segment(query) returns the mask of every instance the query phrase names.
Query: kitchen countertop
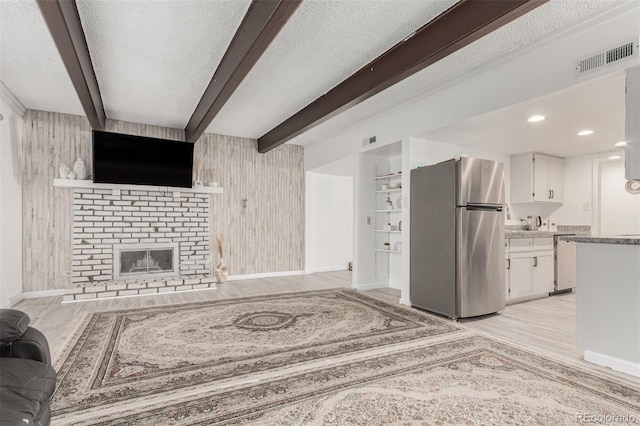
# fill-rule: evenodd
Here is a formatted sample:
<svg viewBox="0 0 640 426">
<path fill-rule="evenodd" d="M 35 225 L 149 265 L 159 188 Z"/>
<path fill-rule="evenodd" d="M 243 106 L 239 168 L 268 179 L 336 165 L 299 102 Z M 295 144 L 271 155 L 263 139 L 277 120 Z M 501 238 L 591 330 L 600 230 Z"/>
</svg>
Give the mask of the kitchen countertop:
<svg viewBox="0 0 640 426">
<path fill-rule="evenodd" d="M 509 239 L 512 238 L 534 238 L 547 237 L 551 237 L 559 233 L 567 233 L 565 232 L 559 232 L 539 231 L 535 231 L 521 230 L 515 231 L 505 230 L 505 238 Z"/>
<path fill-rule="evenodd" d="M 608 236 L 585 236 L 577 235 L 575 236 L 568 236 L 562 237 L 562 240 L 569 241 L 584 243 L 607 244 L 637 245 L 640 245 L 640 235 L 630 235 Z"/>
<path fill-rule="evenodd" d="M 508 225 L 505 230 L 505 239 L 518 238 L 536 238 L 551 237 L 558 235 L 574 234 L 577 236 L 589 236 L 591 231 L 590 226 L 572 225 L 558 225 L 558 231 L 538 231 L 524 230 L 518 226 Z"/>
</svg>

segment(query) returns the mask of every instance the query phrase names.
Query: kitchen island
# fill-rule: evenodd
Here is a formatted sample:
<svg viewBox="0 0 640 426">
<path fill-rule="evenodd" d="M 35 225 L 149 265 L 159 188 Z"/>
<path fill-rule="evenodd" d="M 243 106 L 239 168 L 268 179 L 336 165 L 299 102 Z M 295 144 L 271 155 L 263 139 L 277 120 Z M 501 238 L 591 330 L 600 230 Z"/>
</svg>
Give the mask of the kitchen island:
<svg viewBox="0 0 640 426">
<path fill-rule="evenodd" d="M 566 236 L 564 240 L 576 242 L 576 318 L 577 346 L 584 350 L 584 359 L 589 362 L 640 377 L 640 236 L 593 237 L 589 236 Z"/>
</svg>

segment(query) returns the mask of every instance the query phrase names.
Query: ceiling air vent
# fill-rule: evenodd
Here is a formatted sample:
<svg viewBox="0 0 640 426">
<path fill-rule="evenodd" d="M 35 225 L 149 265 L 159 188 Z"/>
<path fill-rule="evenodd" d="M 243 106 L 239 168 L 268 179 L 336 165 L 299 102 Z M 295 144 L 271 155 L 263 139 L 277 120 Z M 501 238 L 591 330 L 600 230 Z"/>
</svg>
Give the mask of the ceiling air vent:
<svg viewBox="0 0 640 426">
<path fill-rule="evenodd" d="M 580 76 L 611 64 L 617 63 L 621 61 L 630 59 L 638 56 L 639 45 L 638 41 L 632 41 L 617 46 L 586 58 L 578 61 L 576 69 L 576 74 Z"/>
</svg>

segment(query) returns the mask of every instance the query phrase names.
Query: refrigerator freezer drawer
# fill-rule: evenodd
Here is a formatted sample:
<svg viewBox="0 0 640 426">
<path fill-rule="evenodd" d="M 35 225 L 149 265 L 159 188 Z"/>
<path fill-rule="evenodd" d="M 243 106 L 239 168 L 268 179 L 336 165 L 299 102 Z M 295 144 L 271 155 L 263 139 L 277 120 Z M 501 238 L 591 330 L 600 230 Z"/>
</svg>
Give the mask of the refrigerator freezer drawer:
<svg viewBox="0 0 640 426">
<path fill-rule="evenodd" d="M 503 212 L 494 210 L 469 210 L 465 208 L 457 208 L 456 213 L 457 224 L 456 237 L 456 282 L 457 304 L 456 308 L 458 316 L 463 318 L 489 314 L 502 310 L 505 306 L 505 272 Z"/>
</svg>

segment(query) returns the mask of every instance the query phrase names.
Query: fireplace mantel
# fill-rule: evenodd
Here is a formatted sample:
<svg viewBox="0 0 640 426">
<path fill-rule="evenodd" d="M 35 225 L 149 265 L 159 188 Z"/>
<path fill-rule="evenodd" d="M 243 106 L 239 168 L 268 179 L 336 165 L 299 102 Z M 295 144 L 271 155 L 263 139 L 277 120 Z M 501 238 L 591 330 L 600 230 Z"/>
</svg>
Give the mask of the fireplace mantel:
<svg viewBox="0 0 640 426">
<path fill-rule="evenodd" d="M 214 187 L 204 186 L 189 188 L 160 186 L 140 185 L 95 183 L 90 180 L 58 179 L 54 179 L 53 186 L 56 187 L 79 188 L 102 189 L 111 189 L 116 191 L 121 190 L 148 191 L 156 191 L 172 193 L 196 193 L 219 194 L 223 194 L 223 188 L 219 187 Z"/>
</svg>

